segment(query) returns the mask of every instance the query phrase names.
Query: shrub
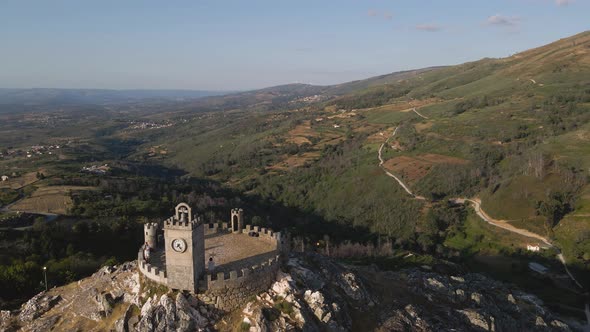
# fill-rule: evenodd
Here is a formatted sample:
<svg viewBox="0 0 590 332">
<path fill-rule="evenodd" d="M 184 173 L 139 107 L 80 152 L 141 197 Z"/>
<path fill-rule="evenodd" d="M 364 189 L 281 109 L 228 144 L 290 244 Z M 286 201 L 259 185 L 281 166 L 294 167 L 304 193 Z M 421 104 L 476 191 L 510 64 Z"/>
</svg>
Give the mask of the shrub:
<svg viewBox="0 0 590 332">
<path fill-rule="evenodd" d="M 242 322 L 240 325 L 239 330 L 242 331 L 249 331 L 249 330 L 251 326 L 251 324 L 247 322 Z"/>
<path fill-rule="evenodd" d="M 280 317 L 281 313 L 282 312 L 275 308 L 263 308 L 262 311 L 263 316 L 269 321 L 271 321 L 271 322 L 276 320 Z"/>
<path fill-rule="evenodd" d="M 285 301 L 281 301 L 274 304 L 274 308 L 285 314 L 290 315 L 292 312 L 293 314 L 293 307 L 292 303 Z"/>
</svg>

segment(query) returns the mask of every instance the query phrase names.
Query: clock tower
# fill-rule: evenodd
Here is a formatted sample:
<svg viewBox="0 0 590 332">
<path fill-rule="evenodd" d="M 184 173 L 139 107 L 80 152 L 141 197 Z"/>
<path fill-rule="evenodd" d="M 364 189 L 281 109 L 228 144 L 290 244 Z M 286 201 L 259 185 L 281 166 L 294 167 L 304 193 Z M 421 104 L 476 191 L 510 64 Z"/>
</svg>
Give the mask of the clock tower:
<svg viewBox="0 0 590 332">
<path fill-rule="evenodd" d="M 167 280 L 169 288 L 181 290 L 196 291 L 198 287 L 198 281 L 205 271 L 205 256 L 204 233 L 204 226 L 192 214 L 192 209 L 185 203 L 180 203 L 175 209 L 175 215 L 165 221 L 164 226 L 165 251 Z"/>
</svg>

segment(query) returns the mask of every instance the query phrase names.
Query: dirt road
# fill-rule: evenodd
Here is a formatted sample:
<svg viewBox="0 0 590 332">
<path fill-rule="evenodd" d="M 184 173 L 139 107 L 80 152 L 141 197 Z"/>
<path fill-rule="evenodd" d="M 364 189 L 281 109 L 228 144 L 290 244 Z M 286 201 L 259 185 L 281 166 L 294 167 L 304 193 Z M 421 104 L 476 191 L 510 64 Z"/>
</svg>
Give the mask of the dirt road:
<svg viewBox="0 0 590 332">
<path fill-rule="evenodd" d="M 383 169 L 384 173 L 388 176 L 396 180 L 401 187 L 410 195 L 414 198 L 420 200 L 425 200 L 425 197 L 420 196 L 413 193 L 403 181 L 393 174 L 388 171 L 383 167 L 384 161 L 382 157 L 382 150 L 392 137 L 394 137 L 399 127 L 396 127 L 393 132 L 391 136 L 381 145 L 378 151 L 379 167 Z"/>
<path fill-rule="evenodd" d="M 541 241 L 550 247 L 554 247 L 548 239 L 538 234 L 531 232 L 527 230 L 518 228 L 502 220 L 495 219 L 489 216 L 481 207 L 481 200 L 478 198 L 469 199 L 467 198 L 456 198 L 449 200 L 458 203 L 462 203 L 469 202 L 473 204 L 474 210 L 479 217 L 488 223 L 492 225 L 509 231 L 515 233 L 528 237 L 537 239 Z"/>
<path fill-rule="evenodd" d="M 479 217 L 486 222 L 496 227 L 527 237 L 537 239 L 544 243 L 549 247 L 553 248 L 558 251 L 557 257 L 564 267 L 565 271 L 573 282 L 581 289 L 583 289 L 582 285 L 578 282 L 568 268 L 564 257 L 560 250 L 545 237 L 527 230 L 518 228 L 502 220 L 495 219 L 488 215 L 481 207 L 481 200 L 478 198 L 453 198 L 448 200 L 458 204 L 472 203 L 471 204 L 474 210 Z M 396 180 L 401 187 L 410 195 L 414 198 L 420 200 L 426 200 L 425 197 L 414 194 L 403 181 L 393 174 L 386 170 L 383 166 L 385 162 L 382 155 L 382 151 L 384 147 L 389 141 L 396 134 L 399 127 L 396 127 L 391 135 L 380 147 L 378 151 L 379 166 L 384 172 L 388 176 Z M 588 318 L 588 326 L 590 329 L 590 312 L 587 304 L 586 303 L 585 311 Z"/>
<path fill-rule="evenodd" d="M 429 118 L 423 115 L 417 111 L 415 107 L 411 110 L 419 116 L 425 119 L 429 119 Z"/>
</svg>

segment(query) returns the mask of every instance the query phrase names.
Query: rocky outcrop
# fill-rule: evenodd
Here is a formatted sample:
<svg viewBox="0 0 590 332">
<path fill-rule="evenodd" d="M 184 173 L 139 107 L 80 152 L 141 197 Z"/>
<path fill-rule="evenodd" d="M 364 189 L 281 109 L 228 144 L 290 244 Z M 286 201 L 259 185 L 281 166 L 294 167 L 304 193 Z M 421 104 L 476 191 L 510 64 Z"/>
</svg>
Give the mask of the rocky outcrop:
<svg viewBox="0 0 590 332">
<path fill-rule="evenodd" d="M 113 313 L 114 309 L 122 306 L 127 307 L 131 304 L 137 305 L 139 301 L 139 280 L 134 263 L 127 263 L 114 267 L 104 267 L 91 276 L 66 286 L 52 289 L 46 292 L 41 292 L 22 305 L 21 309 L 10 314 L 10 327 L 2 328 L 8 330 L 15 330 L 19 328 L 26 331 L 71 330 L 82 325 L 82 322 L 93 321 L 98 325 Z"/>
<path fill-rule="evenodd" d="M 254 331 L 271 331 L 273 326 L 289 326 L 308 331 L 347 331 L 351 330 L 408 331 L 446 331 L 451 330 L 488 331 L 536 330 L 549 331 L 566 331 L 571 328 L 548 311 L 538 298 L 478 274 L 446 275 L 418 269 L 408 269 L 395 272 L 390 271 L 384 272 L 374 268 L 346 268 L 320 255 L 293 256 L 287 263 L 287 273 L 280 273 L 270 290 L 260 295 L 256 301 L 252 301 L 242 313 L 242 321 Z M 274 315 L 264 315 L 264 310 L 268 311 L 278 309 Z"/>
<path fill-rule="evenodd" d="M 135 328 L 139 331 L 189 331 L 202 330 L 213 324 L 218 317 L 212 312 L 207 311 L 204 307 L 199 311 L 196 306 L 191 305 L 184 294 L 178 293 L 174 299 L 170 296 L 166 294 L 162 295 L 159 299 L 155 296 L 146 302 L 141 309 L 141 317 Z"/>
<path fill-rule="evenodd" d="M 61 299 L 60 295 L 51 296 L 53 295 L 48 295 L 44 292 L 38 294 L 25 303 L 22 307 L 20 312 L 18 316 L 18 320 L 24 323 L 30 322 L 39 317 L 48 311 L 56 305 Z"/>
<path fill-rule="evenodd" d="M 385 331 L 414 329 L 421 331 L 443 331 L 452 328 L 459 330 L 490 331 L 535 331 L 569 331 L 570 327 L 544 308 L 541 300 L 503 283 L 490 279 L 479 274 L 468 274 L 461 276 L 448 276 L 417 269 L 411 269 L 387 274 L 388 278 L 404 285 L 410 292 L 391 301 L 381 313 L 377 329 Z M 411 305 L 407 296 L 412 296 Z"/>
<path fill-rule="evenodd" d="M 261 292 L 246 304 L 230 313 L 221 311 L 205 301 L 204 294 L 196 294 L 173 292 L 140 278 L 133 264 L 104 268 L 90 277 L 73 284 L 38 294 L 15 312 L 0 312 L 0 330 L 44 331 L 49 330 L 111 330 L 120 332 L 135 331 L 185 331 L 244 330 L 253 331 L 452 331 L 560 331 L 579 330 L 580 326 L 560 319 L 548 310 L 538 298 L 505 284 L 477 274 L 457 275 L 433 272 L 428 269 L 407 269 L 396 271 L 381 271 L 375 267 L 346 267 L 326 257 L 314 254 L 291 256 L 283 265 L 283 270 L 278 272 L 276 280 L 269 289 Z"/>
</svg>

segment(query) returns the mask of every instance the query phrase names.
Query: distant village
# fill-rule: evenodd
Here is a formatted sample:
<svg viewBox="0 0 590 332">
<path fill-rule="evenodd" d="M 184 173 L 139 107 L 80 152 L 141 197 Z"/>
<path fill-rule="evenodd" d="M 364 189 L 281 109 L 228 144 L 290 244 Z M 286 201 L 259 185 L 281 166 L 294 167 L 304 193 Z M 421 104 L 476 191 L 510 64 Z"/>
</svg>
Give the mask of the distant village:
<svg viewBox="0 0 590 332">
<path fill-rule="evenodd" d="M 292 100 L 291 103 L 302 102 L 309 103 L 318 102 L 327 99 L 327 97 L 323 95 L 311 95 L 313 96 L 309 96 Z"/>
<path fill-rule="evenodd" d="M 161 123 L 160 123 L 141 121 L 132 121 L 130 126 L 129 129 L 139 130 L 152 129 L 158 129 L 171 127 L 175 124 L 171 122 Z"/>
<path fill-rule="evenodd" d="M 99 175 L 103 175 L 107 173 L 110 169 L 110 168 L 107 163 L 103 165 L 92 165 L 88 167 L 84 166 L 81 170 L 81 172 L 85 173 L 89 173 Z"/>
<path fill-rule="evenodd" d="M 63 147 L 63 145 L 59 145 L 34 145 L 26 149 L 8 149 L 0 150 L 0 158 L 19 157 L 24 157 L 31 158 L 37 155 L 46 155 L 44 154 L 50 155 L 55 154 L 55 152 Z"/>
</svg>

